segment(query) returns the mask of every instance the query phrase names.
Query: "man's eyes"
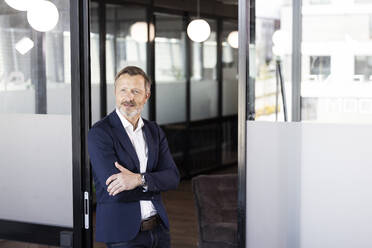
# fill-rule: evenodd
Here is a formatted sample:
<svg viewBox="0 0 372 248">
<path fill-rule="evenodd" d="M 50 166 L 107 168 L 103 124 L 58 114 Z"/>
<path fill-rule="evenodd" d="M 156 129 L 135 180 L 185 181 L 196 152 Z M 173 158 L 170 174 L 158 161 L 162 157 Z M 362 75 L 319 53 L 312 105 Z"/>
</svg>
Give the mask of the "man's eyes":
<svg viewBox="0 0 372 248">
<path fill-rule="evenodd" d="M 141 93 L 139 90 L 134 90 L 130 91 L 133 92 L 131 93 L 137 95 Z M 125 92 L 128 90 L 124 89 L 121 89 L 121 92 Z"/>
</svg>

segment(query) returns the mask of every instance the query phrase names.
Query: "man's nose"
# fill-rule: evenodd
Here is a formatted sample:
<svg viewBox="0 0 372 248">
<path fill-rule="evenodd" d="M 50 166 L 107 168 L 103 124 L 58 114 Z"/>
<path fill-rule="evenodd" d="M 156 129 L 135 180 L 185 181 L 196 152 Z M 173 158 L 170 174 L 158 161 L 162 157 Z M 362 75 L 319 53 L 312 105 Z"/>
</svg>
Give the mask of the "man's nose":
<svg viewBox="0 0 372 248">
<path fill-rule="evenodd" d="M 126 92 L 124 95 L 125 99 L 130 101 L 134 99 L 134 94 L 130 92 Z"/>
</svg>

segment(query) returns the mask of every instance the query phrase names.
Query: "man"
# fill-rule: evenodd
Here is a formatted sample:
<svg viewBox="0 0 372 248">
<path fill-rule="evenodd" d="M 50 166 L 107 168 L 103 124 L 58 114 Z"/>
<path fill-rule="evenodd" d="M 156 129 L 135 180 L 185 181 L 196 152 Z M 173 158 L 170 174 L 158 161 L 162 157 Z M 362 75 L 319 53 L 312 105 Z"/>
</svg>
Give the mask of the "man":
<svg viewBox="0 0 372 248">
<path fill-rule="evenodd" d="M 179 180 L 179 173 L 169 150 L 167 141 L 163 132 L 155 122 L 150 122 L 141 118 L 141 112 L 150 95 L 151 82 L 146 74 L 139 67 L 129 66 L 120 71 L 115 78 L 116 109 L 111 113 L 92 127 L 88 134 L 88 149 L 92 166 L 97 198 L 96 223 L 96 241 L 103 242 L 109 247 L 159 247 L 163 248 L 170 247 L 169 224 L 166 212 L 160 196 L 160 192 L 178 188 Z"/>
</svg>

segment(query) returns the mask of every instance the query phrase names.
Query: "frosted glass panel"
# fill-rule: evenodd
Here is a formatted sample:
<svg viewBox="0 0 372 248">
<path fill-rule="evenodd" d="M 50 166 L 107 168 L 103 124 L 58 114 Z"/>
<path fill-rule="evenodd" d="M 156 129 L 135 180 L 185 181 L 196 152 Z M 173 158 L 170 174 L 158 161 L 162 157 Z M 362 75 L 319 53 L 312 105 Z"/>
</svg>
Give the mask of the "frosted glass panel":
<svg viewBox="0 0 372 248">
<path fill-rule="evenodd" d="M 71 116 L 65 115 L 43 115 L 21 114 L 0 114 L 0 155 L 1 159 L 0 172 L 0 219 L 66 227 L 73 227 L 72 164 Z"/>
<path fill-rule="evenodd" d="M 311 248 L 324 248 L 335 247 L 339 248 L 372 247 L 372 158 L 370 150 L 372 146 L 372 126 L 364 125 L 343 125 L 300 123 L 279 123 L 247 122 L 247 247 L 284 248 L 292 247 Z"/>
</svg>

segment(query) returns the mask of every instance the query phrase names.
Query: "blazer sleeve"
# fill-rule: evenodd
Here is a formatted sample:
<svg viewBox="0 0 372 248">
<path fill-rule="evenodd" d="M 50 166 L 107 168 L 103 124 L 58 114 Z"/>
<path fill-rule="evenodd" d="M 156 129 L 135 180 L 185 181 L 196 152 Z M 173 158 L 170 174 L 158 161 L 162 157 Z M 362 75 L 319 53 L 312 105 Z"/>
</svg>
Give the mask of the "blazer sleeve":
<svg viewBox="0 0 372 248">
<path fill-rule="evenodd" d="M 104 188 L 105 192 L 107 192 L 107 197 L 110 201 L 119 202 L 130 202 L 142 200 L 149 200 L 155 195 L 154 192 L 143 192 L 142 188 L 138 187 L 132 190 L 123 191 L 118 194 L 114 196 L 110 196 L 107 190 L 106 180 L 112 175 L 120 172 L 114 165 L 115 162 L 118 161 L 113 145 L 113 141 L 111 137 L 103 128 L 93 127 L 88 134 L 88 150 L 90 158 L 92 168 L 95 174 L 99 184 Z"/>
<path fill-rule="evenodd" d="M 157 192 L 171 190 L 175 189 L 179 186 L 180 177 L 178 169 L 174 161 L 168 146 L 168 142 L 164 133 L 160 127 L 156 125 L 158 130 L 159 138 L 159 149 L 158 160 L 157 164 L 151 172 L 145 172 L 145 179 L 148 187 L 148 191 L 153 191 Z"/>
</svg>

